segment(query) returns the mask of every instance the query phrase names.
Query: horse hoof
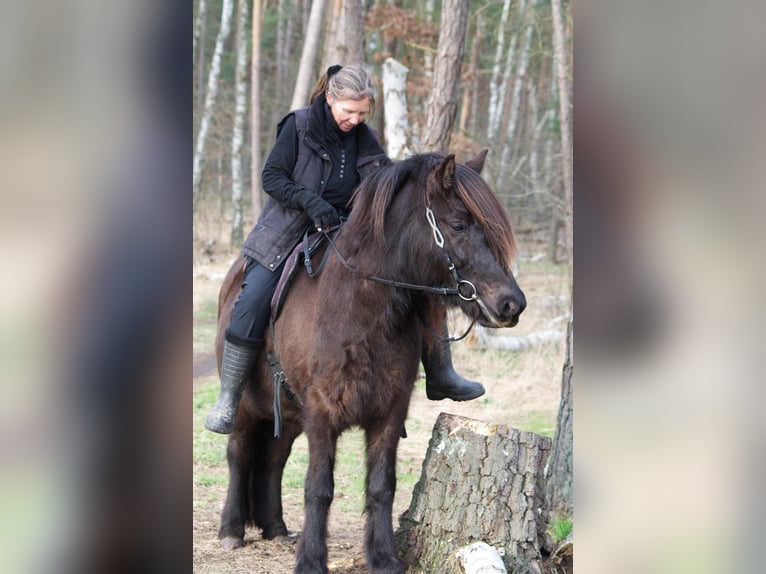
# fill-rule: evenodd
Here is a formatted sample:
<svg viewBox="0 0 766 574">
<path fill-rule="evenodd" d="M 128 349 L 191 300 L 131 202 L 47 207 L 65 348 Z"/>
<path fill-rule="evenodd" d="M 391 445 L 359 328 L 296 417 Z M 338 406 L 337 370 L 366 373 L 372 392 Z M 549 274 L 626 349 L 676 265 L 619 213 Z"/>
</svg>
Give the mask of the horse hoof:
<svg viewBox="0 0 766 574">
<path fill-rule="evenodd" d="M 280 542 L 285 543 L 295 544 L 299 538 L 300 532 L 298 531 L 289 532 L 285 535 L 280 536 L 277 538 Z"/>
<path fill-rule="evenodd" d="M 243 546 L 243 539 L 238 537 L 232 536 L 227 536 L 221 540 L 221 546 L 226 550 L 232 551 L 239 548 Z"/>
</svg>

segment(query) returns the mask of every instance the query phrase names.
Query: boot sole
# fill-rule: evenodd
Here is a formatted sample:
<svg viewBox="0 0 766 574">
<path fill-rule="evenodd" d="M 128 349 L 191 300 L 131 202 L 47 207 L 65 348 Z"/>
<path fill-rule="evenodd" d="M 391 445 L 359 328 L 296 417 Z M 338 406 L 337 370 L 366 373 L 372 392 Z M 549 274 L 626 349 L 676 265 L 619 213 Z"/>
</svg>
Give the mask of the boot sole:
<svg viewBox="0 0 766 574">
<path fill-rule="evenodd" d="M 430 400 L 439 401 L 447 398 L 457 402 L 462 402 L 472 400 L 485 394 L 486 390 L 482 387 L 479 391 L 458 395 L 449 395 L 436 391 L 432 391 L 426 390 L 427 398 Z"/>
</svg>

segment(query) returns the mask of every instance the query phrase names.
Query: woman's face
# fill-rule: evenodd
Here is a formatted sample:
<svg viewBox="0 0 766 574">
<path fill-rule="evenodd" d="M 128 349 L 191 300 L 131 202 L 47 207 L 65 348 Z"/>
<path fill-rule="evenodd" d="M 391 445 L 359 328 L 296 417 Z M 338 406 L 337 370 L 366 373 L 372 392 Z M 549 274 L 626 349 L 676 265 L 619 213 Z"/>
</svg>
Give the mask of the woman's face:
<svg viewBox="0 0 766 574">
<path fill-rule="evenodd" d="M 355 100 L 349 99 L 337 100 L 328 93 L 326 97 L 334 119 L 343 132 L 348 132 L 359 124 L 363 122 L 369 112 L 370 106 L 370 101 L 368 97 L 361 100 Z"/>
</svg>

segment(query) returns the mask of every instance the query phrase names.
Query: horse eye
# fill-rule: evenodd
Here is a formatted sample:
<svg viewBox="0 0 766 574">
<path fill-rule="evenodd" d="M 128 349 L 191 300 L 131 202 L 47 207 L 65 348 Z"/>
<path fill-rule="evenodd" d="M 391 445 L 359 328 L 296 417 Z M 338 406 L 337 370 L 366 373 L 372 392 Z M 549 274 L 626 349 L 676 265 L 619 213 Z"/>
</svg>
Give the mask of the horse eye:
<svg viewBox="0 0 766 574">
<path fill-rule="evenodd" d="M 459 221 L 454 221 L 456 222 L 450 222 L 449 225 L 452 230 L 456 232 L 461 233 L 465 231 L 465 225 L 464 223 Z"/>
</svg>

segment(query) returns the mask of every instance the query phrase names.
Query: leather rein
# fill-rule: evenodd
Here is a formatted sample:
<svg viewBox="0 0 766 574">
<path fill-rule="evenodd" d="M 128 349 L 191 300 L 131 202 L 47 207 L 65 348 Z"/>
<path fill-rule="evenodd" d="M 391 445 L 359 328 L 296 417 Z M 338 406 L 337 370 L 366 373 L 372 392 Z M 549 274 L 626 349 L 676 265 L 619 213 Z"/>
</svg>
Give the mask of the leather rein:
<svg viewBox="0 0 766 574">
<path fill-rule="evenodd" d="M 455 265 L 449 253 L 444 246 L 445 242 L 443 235 L 439 229 L 433 212 L 429 206 L 426 206 L 426 217 L 432 230 L 434 241 L 444 254 L 448 268 L 455 282 L 455 287 L 442 287 L 415 284 L 396 280 L 392 278 L 385 278 L 373 275 L 365 275 L 350 264 L 341 254 L 332 238 L 327 232 L 323 232 L 324 235 L 340 263 L 347 269 L 361 278 L 393 287 L 422 291 L 441 296 L 457 296 L 464 300 L 469 302 L 478 300 L 477 289 L 472 282 L 460 278 Z M 436 337 L 441 341 L 452 342 L 460 341 L 466 337 L 475 325 L 477 319 L 473 319 L 465 333 L 459 337 L 442 337 L 436 333 Z M 467 292 L 462 291 L 463 287 L 468 288 Z"/>
</svg>

